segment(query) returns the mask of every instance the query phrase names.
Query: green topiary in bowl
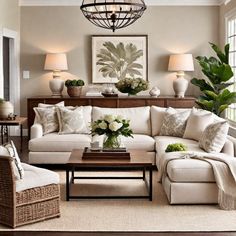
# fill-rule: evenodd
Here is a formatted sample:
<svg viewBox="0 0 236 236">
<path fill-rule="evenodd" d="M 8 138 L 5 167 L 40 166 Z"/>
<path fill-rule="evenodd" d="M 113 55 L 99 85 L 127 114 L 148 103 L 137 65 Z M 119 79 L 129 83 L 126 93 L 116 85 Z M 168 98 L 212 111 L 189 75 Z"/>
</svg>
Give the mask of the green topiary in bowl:
<svg viewBox="0 0 236 236">
<path fill-rule="evenodd" d="M 67 80 L 65 81 L 65 85 L 67 88 L 67 92 L 70 97 L 79 97 L 81 94 L 82 88 L 84 85 L 84 81 L 79 79 L 80 80 Z"/>
<path fill-rule="evenodd" d="M 172 143 L 174 144 L 169 144 L 166 149 L 165 152 L 170 152 L 183 151 L 187 151 L 187 148 L 184 144 L 180 143 Z"/>
</svg>

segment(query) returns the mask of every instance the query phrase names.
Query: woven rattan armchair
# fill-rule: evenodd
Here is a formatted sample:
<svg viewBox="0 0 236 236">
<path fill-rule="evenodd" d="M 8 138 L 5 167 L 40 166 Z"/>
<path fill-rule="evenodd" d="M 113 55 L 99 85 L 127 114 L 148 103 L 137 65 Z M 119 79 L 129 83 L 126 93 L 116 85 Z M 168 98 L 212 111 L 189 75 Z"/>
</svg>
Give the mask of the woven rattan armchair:
<svg viewBox="0 0 236 236">
<path fill-rule="evenodd" d="M 59 196 L 60 192 L 58 184 L 53 184 L 45 186 L 28 189 L 20 192 L 16 192 L 16 183 L 15 176 L 13 172 L 13 163 L 10 157 L 6 157 L 0 156 L 0 223 L 4 224 L 13 228 L 23 225 L 36 222 L 47 219 L 60 216 L 59 200 Z"/>
</svg>

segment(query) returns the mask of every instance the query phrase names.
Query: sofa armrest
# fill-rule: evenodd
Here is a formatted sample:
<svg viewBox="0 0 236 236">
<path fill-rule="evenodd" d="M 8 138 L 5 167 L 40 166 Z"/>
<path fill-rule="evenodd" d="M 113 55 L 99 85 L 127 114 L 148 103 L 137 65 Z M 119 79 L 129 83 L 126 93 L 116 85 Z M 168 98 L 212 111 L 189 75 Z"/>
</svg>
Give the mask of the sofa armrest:
<svg viewBox="0 0 236 236">
<path fill-rule="evenodd" d="M 223 148 L 221 152 L 231 156 L 235 156 L 235 151 L 236 139 L 233 138 L 234 137 L 227 136 L 227 139 Z M 234 139 L 234 141 L 232 140 Z"/>
<path fill-rule="evenodd" d="M 43 135 L 43 129 L 42 125 L 37 123 L 38 124 L 35 124 L 31 126 L 31 131 L 30 129 L 31 133 L 31 139 L 38 138 L 42 137 Z"/>
</svg>

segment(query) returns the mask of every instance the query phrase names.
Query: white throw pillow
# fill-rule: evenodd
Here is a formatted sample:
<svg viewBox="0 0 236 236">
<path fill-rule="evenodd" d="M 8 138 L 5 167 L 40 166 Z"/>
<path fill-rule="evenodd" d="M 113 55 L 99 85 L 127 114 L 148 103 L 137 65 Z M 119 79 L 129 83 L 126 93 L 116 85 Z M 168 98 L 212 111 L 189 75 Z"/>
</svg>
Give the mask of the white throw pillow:
<svg viewBox="0 0 236 236">
<path fill-rule="evenodd" d="M 184 132 L 186 127 L 187 120 L 189 116 L 190 112 L 188 111 L 178 112 L 174 109 L 173 108 L 169 108 L 168 107 L 167 112 L 164 116 L 163 123 L 161 127 L 160 134 L 158 135 L 162 136 L 166 136 L 183 137 Z"/>
<path fill-rule="evenodd" d="M 227 121 L 222 121 L 224 122 L 219 122 L 208 125 L 204 131 L 199 141 L 199 147 L 203 149 L 207 152 L 212 153 L 220 153 L 226 141 L 229 127 Z"/>
<path fill-rule="evenodd" d="M 61 102 L 60 102 L 56 104 L 48 104 L 40 103 L 39 102 L 38 107 L 42 108 L 55 107 L 55 106 L 60 107 L 64 107 L 64 101 L 63 101 Z"/>
<path fill-rule="evenodd" d="M 57 115 L 56 108 L 54 105 L 53 107 L 49 107 L 43 108 L 37 107 L 33 108 L 35 112 L 35 116 L 37 120 L 37 123 L 39 123 L 42 125 L 43 129 L 43 133 L 44 135 L 50 133 L 54 132 L 58 132 L 59 128 L 59 123 Z"/>
<path fill-rule="evenodd" d="M 165 114 L 166 114 L 167 108 L 162 107 L 152 106 L 151 109 L 151 120 L 152 132 L 152 136 L 156 136 L 159 135 L 161 129 L 161 125 L 162 126 Z"/>
<path fill-rule="evenodd" d="M 16 179 L 23 179 L 24 174 L 24 170 L 23 168 L 19 157 L 15 146 L 13 142 L 14 141 L 10 141 L 10 142 L 5 144 L 1 146 L 0 147 L 0 155 L 7 156 L 11 157 L 12 158 L 14 163 L 12 164 L 14 173 Z"/>
<path fill-rule="evenodd" d="M 193 108 L 188 119 L 186 127 L 183 138 L 196 140 L 197 142 L 200 139 L 206 127 L 213 122 L 213 116 L 211 112 L 194 108 Z"/>
<path fill-rule="evenodd" d="M 83 107 L 76 107 L 73 109 L 69 109 L 65 107 L 57 107 L 57 111 L 59 123 L 59 134 L 66 134 L 81 133 L 85 133 L 86 129 L 85 123 L 84 122 L 83 111 Z"/>
</svg>

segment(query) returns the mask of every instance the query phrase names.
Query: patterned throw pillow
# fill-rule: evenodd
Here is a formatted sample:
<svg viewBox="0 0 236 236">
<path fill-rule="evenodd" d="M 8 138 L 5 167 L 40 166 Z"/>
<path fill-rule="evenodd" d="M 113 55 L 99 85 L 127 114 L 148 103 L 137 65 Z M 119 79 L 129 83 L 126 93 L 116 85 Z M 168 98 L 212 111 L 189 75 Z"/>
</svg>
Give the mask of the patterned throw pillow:
<svg viewBox="0 0 236 236">
<path fill-rule="evenodd" d="M 85 133 L 86 128 L 83 117 L 83 107 L 77 107 L 69 109 L 70 108 L 63 107 L 59 107 L 58 106 L 57 111 L 59 122 L 59 134 L 66 134 L 81 133 Z"/>
<path fill-rule="evenodd" d="M 199 141 L 199 147 L 203 149 L 207 152 L 212 153 L 220 153 L 226 141 L 229 127 L 227 121 L 222 121 L 224 122 L 219 122 L 208 125 L 204 131 Z"/>
<path fill-rule="evenodd" d="M 57 116 L 56 107 L 52 107 L 44 108 L 34 107 L 36 108 L 33 108 L 35 112 L 37 121 L 42 125 L 43 129 L 43 133 L 46 134 L 54 132 L 57 132 L 59 129 L 58 117 Z"/>
<path fill-rule="evenodd" d="M 14 163 L 13 166 L 14 176 L 15 174 L 16 179 L 23 179 L 24 174 L 24 170 L 21 164 L 20 158 L 19 157 L 15 146 L 13 142 L 14 141 L 10 141 L 10 142 L 5 144 L 1 146 L 0 147 L 0 152 L 2 155 L 9 156 L 12 158 L 13 158 Z"/>
<path fill-rule="evenodd" d="M 161 127 L 160 134 L 158 135 L 163 136 L 170 136 L 179 137 L 183 137 L 184 132 L 186 127 L 187 120 L 189 116 L 190 112 L 189 111 L 177 112 L 173 113 L 173 107 L 170 113 L 168 108 L 167 112 L 164 117 L 163 123 Z"/>
<path fill-rule="evenodd" d="M 52 108 L 59 107 L 63 106 L 64 108 L 64 101 L 58 103 L 56 104 L 48 104 L 40 103 L 38 104 L 38 108 Z M 34 124 L 40 123 L 40 120 L 37 120 L 41 118 L 38 118 L 37 113 L 35 116 Z"/>
</svg>

